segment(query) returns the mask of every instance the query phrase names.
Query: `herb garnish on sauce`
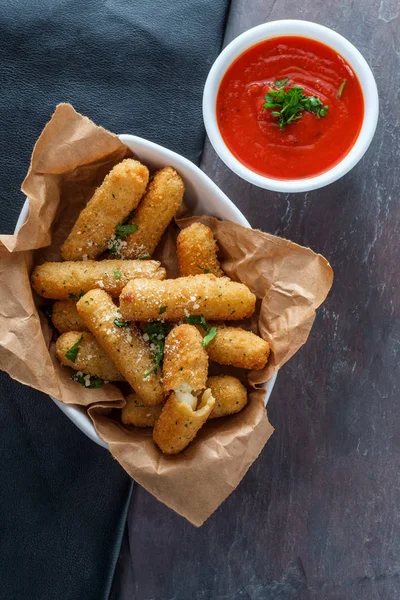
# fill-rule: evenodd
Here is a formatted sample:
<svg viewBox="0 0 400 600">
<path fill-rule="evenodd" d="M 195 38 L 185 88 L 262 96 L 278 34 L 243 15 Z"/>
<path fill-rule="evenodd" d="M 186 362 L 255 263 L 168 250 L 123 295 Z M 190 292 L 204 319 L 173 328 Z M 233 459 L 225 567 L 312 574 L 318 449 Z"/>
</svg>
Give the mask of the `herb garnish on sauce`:
<svg viewBox="0 0 400 600">
<path fill-rule="evenodd" d="M 271 115 L 279 120 L 275 123 L 283 130 L 293 121 L 301 118 L 304 111 L 314 113 L 317 118 L 325 117 L 328 112 L 328 106 L 323 104 L 317 96 L 308 96 L 303 93 L 303 88 L 296 86 L 291 87 L 285 91 L 282 87 L 290 80 L 287 78 L 282 80 L 275 80 L 274 85 L 276 89 L 271 89 L 265 96 L 265 102 L 262 108 L 273 109 Z"/>
<path fill-rule="evenodd" d="M 339 88 L 337 95 L 338 98 L 340 99 L 342 95 L 344 89 L 347 82 L 347 81 L 345 78 Z"/>
</svg>

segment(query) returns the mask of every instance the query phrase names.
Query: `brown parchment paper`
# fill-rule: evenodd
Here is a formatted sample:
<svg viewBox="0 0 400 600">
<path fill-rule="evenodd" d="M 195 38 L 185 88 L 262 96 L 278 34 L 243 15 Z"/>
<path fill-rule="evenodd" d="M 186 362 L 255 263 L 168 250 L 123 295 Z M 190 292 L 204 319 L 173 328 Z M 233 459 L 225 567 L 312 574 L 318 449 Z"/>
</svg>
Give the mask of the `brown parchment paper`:
<svg viewBox="0 0 400 600">
<path fill-rule="evenodd" d="M 99 435 L 108 443 L 110 451 L 128 473 L 156 497 L 196 525 L 201 525 L 236 487 L 273 432 L 264 407 L 264 390 L 253 387 L 267 381 L 298 349 L 307 339 L 315 317 L 315 310 L 323 302 L 332 284 L 333 272 L 327 260 L 311 250 L 275 236 L 209 217 L 195 217 L 212 228 L 219 244 L 222 267 L 229 276 L 248 285 L 259 299 L 256 314 L 245 326 L 257 331 L 272 344 L 271 358 L 265 370 L 249 374 L 250 392 L 248 406 L 239 415 L 206 423 L 194 442 L 180 455 L 172 457 L 162 455 L 153 443 L 151 431 L 124 427 L 119 421 L 119 409 L 125 404 L 121 391 L 111 384 L 90 391 L 71 381 L 70 369 L 60 366 L 54 355 L 54 333 L 39 308 L 47 302 L 31 292 L 29 277 L 33 265 L 60 258 L 60 247 L 80 211 L 109 170 L 130 153 L 118 138 L 76 112 L 70 105 L 63 104 L 58 107 L 35 145 L 29 170 L 21 189 L 29 198 L 29 217 L 16 236 L 0 235 L 0 367 L 16 380 L 42 391 L 66 403 L 81 405 L 87 410 Z M 167 266 L 169 276 L 177 276 L 174 243 L 178 229 L 172 224 L 156 253 Z M 178 219 L 178 227 L 186 227 L 194 218 Z"/>
</svg>

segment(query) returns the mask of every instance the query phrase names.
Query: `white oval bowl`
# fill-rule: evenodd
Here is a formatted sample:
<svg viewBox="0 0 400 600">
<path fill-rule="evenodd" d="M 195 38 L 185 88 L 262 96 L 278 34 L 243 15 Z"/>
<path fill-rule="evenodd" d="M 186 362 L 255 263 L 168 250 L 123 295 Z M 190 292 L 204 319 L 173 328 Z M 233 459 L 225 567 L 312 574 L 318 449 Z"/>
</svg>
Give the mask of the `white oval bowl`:
<svg viewBox="0 0 400 600">
<path fill-rule="evenodd" d="M 223 50 L 214 63 L 207 78 L 203 95 L 203 117 L 207 133 L 211 143 L 218 155 L 227 166 L 243 179 L 259 187 L 273 191 L 286 193 L 305 192 L 323 187 L 339 179 L 351 170 L 360 160 L 370 145 L 376 129 L 379 111 L 379 103 L 377 87 L 372 71 L 361 53 L 345 38 L 336 32 L 324 26 L 312 22 L 297 20 L 280 20 L 259 25 L 238 36 Z M 237 57 L 254 45 L 262 41 L 281 36 L 298 36 L 316 40 L 332 48 L 346 60 L 356 75 L 360 83 L 364 98 L 364 114 L 362 126 L 355 144 L 339 163 L 320 175 L 303 179 L 283 180 L 270 178 L 261 175 L 243 165 L 232 153 L 225 143 L 218 127 L 216 112 L 216 98 L 221 81 L 227 70 Z"/>
<path fill-rule="evenodd" d="M 185 185 L 185 202 L 193 214 L 198 215 L 204 214 L 211 215 L 223 220 L 228 220 L 250 228 L 250 225 L 245 217 L 238 209 L 210 178 L 200 169 L 190 161 L 182 156 L 159 145 L 139 137 L 127 134 L 123 134 L 119 136 L 122 142 L 131 149 L 138 158 L 152 170 L 168 166 L 174 167 L 184 179 Z M 56 404 L 76 426 L 92 440 L 103 447 L 108 448 L 108 444 L 99 437 L 93 425 L 84 408 L 77 405 L 67 405 L 51 397 Z M 15 228 L 16 234 L 27 218 L 29 210 L 29 202 L 26 198 Z M 266 391 L 265 404 L 267 404 L 277 376 L 276 372 L 271 379 L 263 386 Z"/>
</svg>

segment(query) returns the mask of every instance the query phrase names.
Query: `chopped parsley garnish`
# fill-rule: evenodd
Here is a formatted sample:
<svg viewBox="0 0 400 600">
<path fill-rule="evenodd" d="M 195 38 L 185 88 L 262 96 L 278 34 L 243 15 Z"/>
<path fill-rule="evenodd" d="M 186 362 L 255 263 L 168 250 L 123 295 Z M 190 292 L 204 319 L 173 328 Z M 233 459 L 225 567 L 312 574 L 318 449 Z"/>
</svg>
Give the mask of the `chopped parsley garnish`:
<svg viewBox="0 0 400 600">
<path fill-rule="evenodd" d="M 203 315 L 199 315 L 201 316 L 191 316 L 185 317 L 185 322 L 189 324 L 196 325 L 201 325 L 206 332 L 208 332 L 209 328 L 207 324 L 206 320 Z"/>
<path fill-rule="evenodd" d="M 117 318 L 115 318 L 113 322 L 117 327 L 122 328 L 129 327 L 130 325 L 130 321 L 127 321 L 123 319 Z"/>
<path fill-rule="evenodd" d="M 144 373 L 143 379 L 145 379 L 151 375 L 152 373 L 157 371 L 160 365 L 161 361 L 162 360 L 158 361 L 157 358 L 158 355 L 155 355 L 155 363 L 153 367 Z"/>
<path fill-rule="evenodd" d="M 76 360 L 79 349 L 80 344 L 83 340 L 83 336 L 81 336 L 77 342 L 65 353 L 65 357 L 72 362 L 75 362 Z"/>
<path fill-rule="evenodd" d="M 203 271 L 204 273 L 205 274 L 211 273 L 209 272 L 211 271 L 207 268 L 202 267 L 198 265 L 197 268 Z"/>
<path fill-rule="evenodd" d="M 217 334 L 218 330 L 217 327 L 211 327 L 208 331 L 208 332 L 203 339 L 202 343 L 203 347 L 206 347 L 214 338 Z"/>
<path fill-rule="evenodd" d="M 139 229 L 137 224 L 129 223 L 129 220 L 135 215 L 133 210 L 120 224 L 116 226 L 114 234 L 111 239 L 110 242 L 111 245 L 108 246 L 110 254 L 118 254 L 120 249 L 120 241 L 128 237 L 131 233 L 135 232 Z"/>
<path fill-rule="evenodd" d="M 337 97 L 340 99 L 342 95 L 344 89 L 347 83 L 347 80 L 345 79 L 340 86 L 337 95 Z"/>
<path fill-rule="evenodd" d="M 319 98 L 315 96 L 308 96 L 303 93 L 303 87 L 294 86 L 285 91 L 282 82 L 286 80 L 281 80 L 274 83 L 282 84 L 276 89 L 271 89 L 265 96 L 265 101 L 263 108 L 268 109 L 272 109 L 271 115 L 278 120 L 276 123 L 283 131 L 292 121 L 302 118 L 303 112 L 312 112 L 318 118 L 325 117 L 328 112 L 328 106 L 323 104 Z"/>
<path fill-rule="evenodd" d="M 133 209 L 124 219 L 121 223 L 121 225 L 126 225 L 131 219 L 134 215 L 135 211 Z"/>
<path fill-rule="evenodd" d="M 146 254 L 142 255 L 137 257 L 136 256 L 137 260 L 141 260 L 150 259 L 151 257 L 151 255 L 149 254 Z"/>
<path fill-rule="evenodd" d="M 162 314 L 166 312 L 167 308 L 167 306 L 161 306 L 159 310 L 159 314 Z"/>
<path fill-rule="evenodd" d="M 118 253 L 119 249 L 118 238 L 115 237 L 115 241 L 110 245 L 108 246 L 110 254 L 113 255 Z M 113 240 L 110 240 L 110 244 L 111 242 Z"/>
<path fill-rule="evenodd" d="M 121 275 L 118 269 L 115 268 L 113 271 L 114 273 L 115 279 L 119 280 L 121 277 Z"/>
<path fill-rule="evenodd" d="M 91 389 L 96 389 L 102 387 L 104 381 L 100 378 L 83 374 L 81 371 L 78 371 L 72 375 L 71 379 L 76 382 L 80 384 L 84 387 Z"/>
<path fill-rule="evenodd" d="M 77 300 L 81 298 L 85 293 L 82 289 L 79 294 L 79 295 L 73 293 L 69 293 L 69 298 L 71 299 L 75 299 Z"/>
<path fill-rule="evenodd" d="M 123 239 L 125 238 L 132 233 L 137 231 L 139 227 L 135 224 L 126 224 L 124 225 L 118 225 L 115 230 L 116 236 Z"/>
<path fill-rule="evenodd" d="M 274 83 L 275 88 L 279 89 L 283 87 L 289 82 L 289 78 L 287 77 L 281 80 L 275 80 Z"/>
<path fill-rule="evenodd" d="M 189 316 L 185 317 L 185 322 L 190 324 L 197 325 L 201 325 L 206 333 L 203 339 L 202 344 L 205 348 L 212 340 L 216 335 L 218 330 L 217 327 L 209 327 L 205 318 L 203 314 L 199 316 Z"/>
<path fill-rule="evenodd" d="M 166 323 L 154 322 L 144 328 L 144 333 L 151 345 L 154 353 L 154 365 L 151 369 L 144 373 L 144 378 L 146 378 L 154 372 L 155 372 L 160 368 L 164 355 L 165 339 L 172 328 L 172 326 Z"/>
</svg>

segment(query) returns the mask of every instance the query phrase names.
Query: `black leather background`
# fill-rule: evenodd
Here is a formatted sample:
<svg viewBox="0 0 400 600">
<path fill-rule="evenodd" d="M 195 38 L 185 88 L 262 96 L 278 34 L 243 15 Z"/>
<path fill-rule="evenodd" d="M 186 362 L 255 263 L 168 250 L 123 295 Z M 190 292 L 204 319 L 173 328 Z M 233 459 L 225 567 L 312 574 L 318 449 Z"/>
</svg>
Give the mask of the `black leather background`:
<svg viewBox="0 0 400 600">
<path fill-rule="evenodd" d="M 0 230 L 11 234 L 24 200 L 19 188 L 26 173 L 33 144 L 59 101 L 66 101 L 101 125 L 117 133 L 134 133 L 163 144 L 199 162 L 204 136 L 201 114 L 201 95 L 206 75 L 220 48 L 228 0 L 14 0 L 0 0 L 0 173 Z M 81 434 L 46 396 L 12 381 L 0 373 L 0 597 L 9 600 L 96 600 L 107 597 L 130 489 L 130 480 L 108 453 Z"/>
</svg>

